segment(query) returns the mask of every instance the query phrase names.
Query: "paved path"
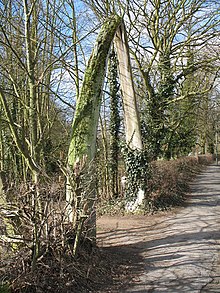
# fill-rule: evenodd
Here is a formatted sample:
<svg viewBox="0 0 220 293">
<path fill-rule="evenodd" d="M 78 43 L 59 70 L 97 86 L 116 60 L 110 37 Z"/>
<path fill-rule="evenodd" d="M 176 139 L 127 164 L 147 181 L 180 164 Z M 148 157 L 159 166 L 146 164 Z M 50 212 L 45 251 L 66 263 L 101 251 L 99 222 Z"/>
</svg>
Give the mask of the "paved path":
<svg viewBox="0 0 220 293">
<path fill-rule="evenodd" d="M 143 217 L 131 218 L 129 224 L 129 218 L 113 218 L 109 219 L 109 230 L 107 226 L 105 231 L 99 231 L 99 237 L 100 245 L 117 247 L 126 253 L 133 254 L 133 258 L 137 272 L 136 275 L 122 292 L 130 293 L 165 292 L 173 292 L 177 293 L 188 292 L 192 293 L 201 292 L 220 292 L 220 263 L 219 259 L 220 251 L 220 166 L 211 165 L 203 173 L 199 175 L 192 185 L 192 192 L 191 197 L 186 206 L 166 215 L 158 216 L 154 216 L 153 220 L 149 217 Z M 97 224 L 102 227 L 102 220 Z"/>
</svg>

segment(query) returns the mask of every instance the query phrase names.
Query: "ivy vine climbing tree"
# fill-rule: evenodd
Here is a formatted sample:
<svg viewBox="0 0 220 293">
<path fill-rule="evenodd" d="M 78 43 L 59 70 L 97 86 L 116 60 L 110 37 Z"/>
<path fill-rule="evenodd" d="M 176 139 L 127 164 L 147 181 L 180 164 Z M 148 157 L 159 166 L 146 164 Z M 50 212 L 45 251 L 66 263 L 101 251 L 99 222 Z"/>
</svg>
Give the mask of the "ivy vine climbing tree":
<svg viewBox="0 0 220 293">
<path fill-rule="evenodd" d="M 118 184 L 118 170 L 119 148 L 119 134 L 120 124 L 119 101 L 119 91 L 118 74 L 117 65 L 118 67 L 117 57 L 114 49 L 113 48 L 109 57 L 109 72 L 108 79 L 109 77 L 110 100 L 110 145 L 109 156 L 110 156 L 109 160 L 110 186 L 111 196 L 117 196 L 119 191 Z"/>
<path fill-rule="evenodd" d="M 143 148 L 139 114 L 136 97 L 130 57 L 128 40 L 124 22 L 118 27 L 114 41 L 116 48 L 119 66 L 119 76 L 123 102 L 126 145 L 123 149 L 127 181 L 127 197 L 134 200 L 129 203 L 129 210 L 134 211 L 138 206 L 142 204 L 145 196 L 145 187 L 143 183 L 148 172 L 148 156 L 146 156 L 146 152 Z"/>
<path fill-rule="evenodd" d="M 134 170 L 134 172 L 126 172 L 127 178 L 131 185 L 139 186 L 138 191 L 134 193 L 128 190 L 130 197 L 137 198 L 139 193 L 143 199 L 144 191 L 139 184 L 142 180 L 140 171 L 137 179 L 136 173 L 137 161 L 129 160 L 128 158 L 133 151 L 134 153 L 135 160 L 140 159 L 137 166 L 141 166 L 145 170 L 146 165 L 142 165 L 143 161 L 142 159 L 145 154 L 143 148 L 139 113 L 135 91 L 134 80 L 133 80 L 129 46 L 125 23 L 124 23 L 123 19 L 121 23 L 118 27 L 115 34 L 114 41 L 118 62 L 118 68 L 119 80 L 122 97 L 124 115 L 125 137 L 127 147 L 124 148 L 125 161 L 127 165 L 129 161 L 129 166 L 126 166 L 126 170 Z M 125 4 L 119 1 L 103 2 L 101 7 L 96 1 L 85 1 L 92 9 L 99 19 L 105 18 L 110 13 L 114 13 L 117 11 L 124 15 L 127 9 Z M 136 151 L 139 155 L 135 155 Z M 129 149 L 129 152 L 125 151 Z"/>
</svg>

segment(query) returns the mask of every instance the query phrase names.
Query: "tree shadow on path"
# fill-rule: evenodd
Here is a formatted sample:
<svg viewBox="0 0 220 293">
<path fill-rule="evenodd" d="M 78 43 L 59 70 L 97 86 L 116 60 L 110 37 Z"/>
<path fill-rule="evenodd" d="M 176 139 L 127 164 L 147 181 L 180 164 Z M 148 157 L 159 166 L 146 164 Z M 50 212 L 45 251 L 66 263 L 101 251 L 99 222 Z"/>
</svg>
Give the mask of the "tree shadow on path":
<svg viewBox="0 0 220 293">
<path fill-rule="evenodd" d="M 220 182 L 220 170 L 219 166 L 210 166 L 203 175 L 199 175 L 191 187 L 192 191 L 189 199 L 185 207 L 178 209 L 176 213 L 169 213 L 160 217 L 156 216 L 148 217 L 129 217 L 115 218 L 111 218 L 112 223 L 112 227 L 106 231 L 99 231 L 98 236 L 98 244 L 113 255 L 113 262 L 121 269 L 127 270 L 127 274 L 124 274 L 123 284 L 118 284 L 107 291 L 99 291 L 102 292 L 169 292 L 220 292 L 220 285 L 215 286 L 207 291 L 207 285 L 220 278 L 219 271 L 214 269 L 218 259 L 220 251 Z"/>
</svg>

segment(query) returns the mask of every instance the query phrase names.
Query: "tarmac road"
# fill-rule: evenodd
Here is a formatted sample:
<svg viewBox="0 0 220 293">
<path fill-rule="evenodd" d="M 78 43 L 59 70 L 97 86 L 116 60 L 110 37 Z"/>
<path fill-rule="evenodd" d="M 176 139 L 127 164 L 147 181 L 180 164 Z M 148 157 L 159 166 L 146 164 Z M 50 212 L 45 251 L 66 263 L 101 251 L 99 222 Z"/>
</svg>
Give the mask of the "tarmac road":
<svg viewBox="0 0 220 293">
<path fill-rule="evenodd" d="M 98 225 L 101 229 L 98 234 L 99 244 L 105 247 L 111 247 L 123 251 L 123 253 L 133 255 L 133 268 L 136 268 L 136 272 L 133 276 L 128 284 L 119 292 L 134 293 L 160 292 L 179 293 L 188 292 L 192 293 L 203 292 L 220 292 L 220 166 L 210 165 L 204 172 L 197 176 L 196 180 L 191 185 L 191 195 L 185 207 L 181 207 L 166 215 L 159 215 L 151 217 L 135 216 L 137 217 L 113 217 L 109 218 L 105 217 L 98 221 Z"/>
</svg>

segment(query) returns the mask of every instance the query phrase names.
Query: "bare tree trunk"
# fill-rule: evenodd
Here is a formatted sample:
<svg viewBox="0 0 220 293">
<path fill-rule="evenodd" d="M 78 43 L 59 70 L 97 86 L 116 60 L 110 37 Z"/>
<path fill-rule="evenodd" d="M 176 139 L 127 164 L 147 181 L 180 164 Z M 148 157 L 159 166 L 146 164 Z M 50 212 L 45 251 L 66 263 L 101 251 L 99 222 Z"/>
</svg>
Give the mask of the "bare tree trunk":
<svg viewBox="0 0 220 293">
<path fill-rule="evenodd" d="M 24 5 L 25 27 L 25 37 L 27 68 L 28 74 L 29 96 L 29 102 L 30 110 L 29 114 L 30 120 L 30 126 L 31 148 L 31 155 L 36 161 L 36 155 L 37 133 L 37 108 L 36 110 L 37 104 L 37 97 L 35 81 L 35 65 L 33 53 L 33 49 L 31 37 L 31 30 L 33 30 L 33 27 L 31 27 L 30 19 L 30 13 L 28 9 L 28 4 L 27 0 L 24 0 Z"/>
<path fill-rule="evenodd" d="M 76 95 L 77 100 L 79 96 L 79 83 L 80 79 L 79 74 L 79 64 L 78 59 L 77 44 L 78 40 L 77 31 L 77 25 L 76 20 L 75 5 L 73 0 L 71 3 L 72 12 L 73 22 L 73 35 L 72 33 L 73 41 L 73 45 L 74 63 L 74 69 L 75 79 Z"/>
<path fill-rule="evenodd" d="M 0 171 L 4 170 L 4 151 L 3 136 L 3 131 L 1 127 L 1 120 L 0 122 Z"/>
<path fill-rule="evenodd" d="M 101 117 L 101 114 L 100 117 L 100 126 L 102 141 L 103 156 L 102 169 L 102 176 L 101 176 L 103 180 L 102 181 L 102 194 L 107 198 L 108 198 L 112 195 L 110 195 L 109 184 L 109 174 L 110 176 L 108 161 L 108 150 L 107 131 L 106 124 L 105 109 L 106 106 L 104 101 L 104 110 L 103 108 L 104 113 L 104 117 Z"/>
</svg>

